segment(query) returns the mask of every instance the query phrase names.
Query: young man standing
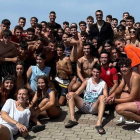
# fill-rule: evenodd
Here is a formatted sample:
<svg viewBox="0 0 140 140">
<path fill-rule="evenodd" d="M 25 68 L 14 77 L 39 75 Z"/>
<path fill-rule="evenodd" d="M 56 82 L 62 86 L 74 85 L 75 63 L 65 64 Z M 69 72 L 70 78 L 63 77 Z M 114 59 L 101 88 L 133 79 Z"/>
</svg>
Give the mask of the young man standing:
<svg viewBox="0 0 140 140">
<path fill-rule="evenodd" d="M 72 68 L 71 64 L 70 59 L 69 57 L 65 57 L 64 55 L 64 51 L 65 47 L 63 45 L 59 44 L 58 44 L 57 48 L 57 52 L 58 60 L 56 62 L 56 68 L 57 76 L 55 78 L 55 84 L 57 88 L 59 91 L 59 103 L 60 105 L 64 105 L 64 104 L 66 100 L 66 95 L 68 92 L 68 87 L 70 80 L 70 76 L 72 73 Z"/>
<path fill-rule="evenodd" d="M 109 89 L 109 95 L 111 95 L 115 90 L 118 86 L 118 78 L 117 71 L 114 67 L 110 68 L 109 65 L 109 58 L 108 53 L 104 52 L 103 51 L 100 55 L 100 61 L 102 65 L 101 69 L 102 71 L 100 77 L 102 79 L 106 82 Z"/>
<path fill-rule="evenodd" d="M 0 39 L 2 39 L 2 32 L 5 30 L 9 30 L 10 28 L 11 22 L 7 19 L 3 19 L 5 20 L 2 20 L 1 24 L 0 35 Z"/>
<path fill-rule="evenodd" d="M 104 21 L 103 18 L 103 12 L 101 10 L 97 10 L 95 14 L 97 22 L 95 24 L 91 25 L 89 33 L 89 39 L 91 40 L 95 37 L 99 37 L 99 46 L 102 46 L 103 42 L 108 39 L 113 39 L 113 31 L 111 26 L 110 23 Z"/>
<path fill-rule="evenodd" d="M 132 69 L 137 70 L 137 71 L 140 75 L 140 49 L 130 44 L 131 45 L 126 45 L 126 43 L 124 39 L 123 38 L 119 38 L 115 40 L 115 45 L 117 49 L 121 52 L 125 52 L 128 58 L 130 58 L 132 62 L 131 65 Z"/>
<path fill-rule="evenodd" d="M 87 26 L 86 31 L 88 34 L 91 26 L 91 24 L 92 26 L 94 22 L 94 18 L 92 16 L 88 16 L 87 19 Z"/>
<path fill-rule="evenodd" d="M 75 118 L 74 114 L 75 112 L 74 107 L 75 109 L 75 105 L 82 113 L 90 114 L 94 114 L 98 113 L 98 119 L 95 127 L 97 130 L 99 134 L 105 134 L 105 131 L 101 123 L 102 123 L 102 118 L 104 113 L 105 105 L 102 100 L 108 96 L 107 87 L 107 85 L 100 77 L 101 68 L 99 64 L 97 64 L 93 66 L 92 73 L 93 76 L 89 79 L 84 81 L 79 89 L 75 92 L 71 92 L 66 95 L 68 101 L 70 113 L 70 119 L 66 125 L 65 124 L 65 128 L 70 128 L 78 124 L 78 123 Z M 83 99 L 80 97 L 79 96 L 85 89 L 84 99 Z"/>
<path fill-rule="evenodd" d="M 53 23 L 54 25 L 54 35 L 56 38 L 57 32 L 57 30 L 62 27 L 61 26 L 61 25 L 55 22 L 56 17 L 56 13 L 53 11 L 51 11 L 49 15 L 50 23 Z"/>
</svg>

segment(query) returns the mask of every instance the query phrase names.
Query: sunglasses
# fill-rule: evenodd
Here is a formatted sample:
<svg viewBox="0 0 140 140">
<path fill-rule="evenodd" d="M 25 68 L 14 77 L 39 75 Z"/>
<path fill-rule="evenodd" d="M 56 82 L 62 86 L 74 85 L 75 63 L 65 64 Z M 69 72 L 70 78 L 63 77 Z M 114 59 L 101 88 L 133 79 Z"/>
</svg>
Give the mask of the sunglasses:
<svg viewBox="0 0 140 140">
<path fill-rule="evenodd" d="M 130 31 L 130 33 L 135 33 L 135 31 Z"/>
<path fill-rule="evenodd" d="M 100 16 L 101 18 L 102 14 L 96 14 L 97 18 L 98 17 Z"/>
</svg>

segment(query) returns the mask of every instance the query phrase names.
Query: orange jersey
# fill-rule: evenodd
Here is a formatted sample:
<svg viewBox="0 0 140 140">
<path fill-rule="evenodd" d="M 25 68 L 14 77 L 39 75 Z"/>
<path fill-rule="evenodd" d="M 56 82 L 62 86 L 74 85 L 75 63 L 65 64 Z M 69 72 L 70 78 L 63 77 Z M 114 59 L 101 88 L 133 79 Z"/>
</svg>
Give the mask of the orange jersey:
<svg viewBox="0 0 140 140">
<path fill-rule="evenodd" d="M 135 66 L 140 64 L 140 49 L 134 46 L 129 44 L 130 45 L 126 45 L 124 49 L 125 52 L 128 58 L 130 58 L 132 62 L 131 65 L 132 67 L 136 67 Z"/>
</svg>

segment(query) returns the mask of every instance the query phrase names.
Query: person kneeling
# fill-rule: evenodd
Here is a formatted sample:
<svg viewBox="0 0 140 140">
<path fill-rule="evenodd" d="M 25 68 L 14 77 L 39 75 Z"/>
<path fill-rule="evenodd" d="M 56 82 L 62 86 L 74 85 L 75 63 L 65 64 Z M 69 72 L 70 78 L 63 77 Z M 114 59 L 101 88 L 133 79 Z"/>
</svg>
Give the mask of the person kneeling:
<svg viewBox="0 0 140 140">
<path fill-rule="evenodd" d="M 102 118 L 104 113 L 105 107 L 105 105 L 103 101 L 108 95 L 107 84 L 101 78 L 100 80 L 101 66 L 98 64 L 96 64 L 93 66 L 92 73 L 93 76 L 87 80 L 84 81 L 80 87 L 75 93 L 73 92 L 68 93 L 66 97 L 67 97 L 70 113 L 70 119 L 66 125 L 65 124 L 65 128 L 70 128 L 78 124 L 78 123 L 75 118 L 74 114 L 75 110 L 74 112 L 75 105 L 82 113 L 91 114 L 97 114 L 98 112 L 98 119 L 95 127 L 97 130 L 99 134 L 105 134 L 105 131 L 101 123 L 102 123 Z M 83 99 L 80 97 L 79 96 L 85 89 L 84 99 Z"/>
</svg>

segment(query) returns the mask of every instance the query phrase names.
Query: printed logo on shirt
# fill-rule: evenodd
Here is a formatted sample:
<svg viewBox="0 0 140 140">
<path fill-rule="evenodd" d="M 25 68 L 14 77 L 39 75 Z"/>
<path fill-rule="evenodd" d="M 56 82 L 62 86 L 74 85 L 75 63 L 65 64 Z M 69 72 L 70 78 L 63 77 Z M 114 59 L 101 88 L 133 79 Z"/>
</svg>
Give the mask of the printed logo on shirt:
<svg viewBox="0 0 140 140">
<path fill-rule="evenodd" d="M 110 71 L 107 71 L 106 74 L 109 75 L 110 75 Z"/>
</svg>

